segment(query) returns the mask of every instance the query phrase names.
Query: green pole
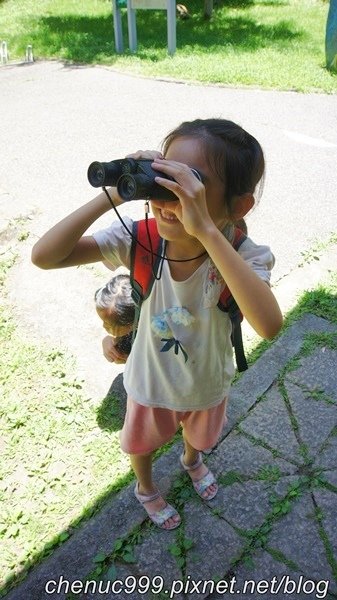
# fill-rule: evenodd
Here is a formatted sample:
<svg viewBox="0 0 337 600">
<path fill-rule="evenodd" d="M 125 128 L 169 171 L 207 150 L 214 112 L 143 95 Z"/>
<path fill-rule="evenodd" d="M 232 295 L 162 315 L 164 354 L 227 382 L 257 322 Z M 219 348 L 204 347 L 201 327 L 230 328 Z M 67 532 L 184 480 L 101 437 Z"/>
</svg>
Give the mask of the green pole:
<svg viewBox="0 0 337 600">
<path fill-rule="evenodd" d="M 329 12 L 328 13 L 326 28 L 326 38 L 325 42 L 326 58 L 326 65 L 329 70 L 337 71 L 337 0 L 330 0 Z"/>
</svg>

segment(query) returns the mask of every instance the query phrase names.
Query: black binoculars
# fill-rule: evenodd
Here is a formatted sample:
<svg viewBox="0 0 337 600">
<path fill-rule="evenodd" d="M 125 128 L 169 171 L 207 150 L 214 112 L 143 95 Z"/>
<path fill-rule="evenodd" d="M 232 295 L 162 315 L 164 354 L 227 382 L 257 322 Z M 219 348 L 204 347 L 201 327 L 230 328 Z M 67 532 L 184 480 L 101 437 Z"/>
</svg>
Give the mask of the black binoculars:
<svg viewBox="0 0 337 600">
<path fill-rule="evenodd" d="M 90 184 L 94 187 L 113 186 L 117 186 L 118 193 L 123 200 L 128 201 L 141 199 L 145 200 L 152 199 L 167 201 L 177 200 L 177 196 L 171 191 L 163 187 L 156 183 L 155 177 L 159 176 L 166 179 L 172 180 L 174 179 L 161 172 L 152 169 L 151 165 L 153 161 L 152 159 L 142 159 L 138 160 L 127 158 L 106 162 L 95 162 L 91 163 L 88 169 L 88 179 Z M 202 182 L 202 176 L 196 169 L 191 169 L 195 176 Z"/>
</svg>

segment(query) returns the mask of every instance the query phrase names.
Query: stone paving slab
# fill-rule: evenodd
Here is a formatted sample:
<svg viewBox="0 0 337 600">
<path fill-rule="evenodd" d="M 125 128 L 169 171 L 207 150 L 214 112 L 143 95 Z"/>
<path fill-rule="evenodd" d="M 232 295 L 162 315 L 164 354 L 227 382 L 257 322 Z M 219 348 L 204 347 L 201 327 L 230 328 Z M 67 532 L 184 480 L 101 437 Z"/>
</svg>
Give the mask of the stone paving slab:
<svg viewBox="0 0 337 600">
<path fill-rule="evenodd" d="M 268 540 L 268 547 L 278 551 L 282 553 L 286 559 L 297 565 L 299 570 L 304 573 L 307 579 L 312 579 L 317 581 L 324 579 L 330 581 L 330 592 L 337 593 L 337 587 L 334 581 L 332 570 L 328 562 L 323 542 L 320 536 L 317 521 L 315 517 L 315 506 L 311 494 L 307 493 L 296 501 L 293 506 L 291 512 L 279 520 L 273 528 Z M 337 496 L 330 499 L 336 501 Z"/>
<path fill-rule="evenodd" d="M 314 394 L 311 392 L 310 388 L 304 391 L 297 385 L 292 384 L 287 378 L 285 382 L 285 387 L 290 405 L 298 426 L 298 438 L 300 442 L 304 443 L 309 450 L 310 457 L 314 457 L 322 447 L 324 442 L 332 432 L 337 423 L 337 405 L 328 402 L 322 398 L 313 399 Z M 312 368 L 316 363 L 313 356 L 308 366 Z"/>
<path fill-rule="evenodd" d="M 337 560 L 337 498 L 336 494 L 327 490 L 314 490 L 313 495 L 314 499 L 322 515 L 322 525 L 327 535 L 335 559 Z"/>
<path fill-rule="evenodd" d="M 331 397 L 337 403 L 337 385 L 336 352 L 323 346 L 315 349 L 313 353 L 301 360 L 300 368 L 293 373 L 289 374 L 289 379 L 298 385 L 302 386 L 306 389 L 318 391 L 323 389 L 326 395 Z M 337 331 L 336 333 L 336 343 L 337 341 Z"/>
<path fill-rule="evenodd" d="M 321 452 L 317 456 L 315 461 L 315 465 L 324 469 L 332 469 L 336 468 L 337 464 L 337 434 L 330 436 L 325 442 L 325 444 Z"/>
<path fill-rule="evenodd" d="M 243 483 L 234 483 L 231 485 L 221 487 L 216 497 L 212 502 L 212 506 L 216 509 L 217 515 L 228 521 L 231 525 L 241 529 L 252 529 L 261 526 L 265 519 L 270 507 L 269 500 L 270 491 L 265 482 L 257 481 L 250 481 Z"/>
<path fill-rule="evenodd" d="M 277 560 L 269 553 L 263 550 L 258 550 L 254 556 L 250 565 L 241 564 L 235 573 L 235 586 L 233 583 L 233 589 L 237 592 L 238 589 L 242 593 L 238 596 L 247 600 L 261 600 L 263 597 L 269 600 L 274 598 L 278 600 L 306 600 L 326 593 L 326 583 L 310 583 L 311 579 L 308 580 L 301 571 L 293 570 L 283 563 Z M 214 594 L 209 596 L 209 600 L 224 600 L 224 596 L 219 594 Z M 315 586 L 313 595 L 307 593 Z"/>
<path fill-rule="evenodd" d="M 337 492 L 337 469 L 335 470 L 327 471 L 323 472 L 324 479 L 330 484 L 335 487 Z M 337 465 L 337 457 L 335 463 L 334 467 L 335 466 Z"/>
<path fill-rule="evenodd" d="M 285 460 L 274 457 L 271 451 L 261 446 L 256 446 L 242 434 L 238 433 L 231 433 L 216 449 L 209 458 L 208 464 L 217 475 L 225 474 L 229 472 L 233 472 L 238 473 L 247 477 L 256 477 L 262 470 L 274 467 L 278 468 L 282 474 L 291 474 L 297 471 L 297 466 Z"/>
<path fill-rule="evenodd" d="M 174 587 L 174 581 L 178 581 L 182 579 L 182 573 L 168 549 L 168 545 L 173 542 L 174 537 L 166 532 L 151 528 L 147 536 L 139 543 L 134 552 L 136 563 L 127 565 L 116 562 L 115 566 L 116 570 L 115 579 L 121 583 L 116 584 L 115 590 L 111 591 L 111 583 L 108 595 L 98 590 L 94 593 L 88 594 L 82 594 L 79 596 L 80 600 L 98 600 L 104 597 L 110 600 L 118 598 L 118 600 L 145 600 L 151 597 L 151 587 L 154 593 L 163 586 L 163 589 L 170 590 L 172 586 Z M 183 600 L 184 596 L 179 593 L 174 595 L 175 600 Z M 108 585 L 109 578 L 105 577 L 106 585 Z M 139 590 L 137 589 L 136 582 L 139 582 Z M 126 582 L 123 590 L 122 582 Z M 179 586 L 176 586 L 177 592 Z"/>
<path fill-rule="evenodd" d="M 134 583 L 139 574 L 136 568 L 133 574 L 130 565 L 118 564 L 115 571 L 115 578 L 113 582 L 108 573 L 100 578 L 99 582 L 92 578 L 88 578 L 88 586 L 86 591 L 87 592 L 74 596 L 80 600 L 99 600 L 104 597 L 107 600 L 130 600 L 131 598 L 134 600 L 144 600 L 145 596 L 135 590 L 133 592 Z M 123 588 L 122 582 L 128 582 L 124 589 Z"/>
<path fill-rule="evenodd" d="M 224 519 L 220 519 L 216 516 L 204 505 L 199 502 L 197 504 L 189 502 L 184 511 L 187 520 L 185 528 L 185 534 L 188 539 L 192 539 L 194 543 L 192 550 L 187 554 L 187 573 L 194 582 L 200 581 L 213 580 L 217 577 L 222 577 L 230 569 L 233 559 L 239 556 L 243 549 L 245 544 L 244 540 Z M 188 599 L 198 600 L 207 597 L 208 593 L 202 594 L 192 593 L 186 595 Z M 207 503 L 214 506 L 214 501 Z"/>
<path fill-rule="evenodd" d="M 265 398 L 261 401 L 257 405 L 240 424 L 240 430 L 258 439 L 263 439 L 271 449 L 275 449 L 286 459 L 292 461 L 297 464 L 303 464 L 303 457 L 300 453 L 299 444 L 292 425 L 289 413 L 279 389 L 274 385 L 267 393 Z"/>
</svg>

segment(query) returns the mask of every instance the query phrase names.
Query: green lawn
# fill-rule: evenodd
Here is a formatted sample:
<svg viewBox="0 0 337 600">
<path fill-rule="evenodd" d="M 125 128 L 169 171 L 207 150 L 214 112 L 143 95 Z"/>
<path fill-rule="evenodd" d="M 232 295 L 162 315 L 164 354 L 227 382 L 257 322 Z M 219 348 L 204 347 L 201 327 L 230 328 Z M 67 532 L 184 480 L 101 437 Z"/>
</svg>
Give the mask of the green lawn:
<svg viewBox="0 0 337 600">
<path fill-rule="evenodd" d="M 1 542 L 0 565 L 0 590 L 18 577 L 19 573 L 50 552 L 52 548 L 67 539 L 78 522 L 98 509 L 107 496 L 123 487 L 131 478 L 128 457 L 120 451 L 118 433 L 121 423 L 113 409 L 115 400 L 102 399 L 98 406 L 83 393 L 82 382 L 73 377 L 76 367 L 74 359 L 63 349 L 30 343 L 29 337 L 20 335 L 12 310 L 6 300 L 5 277 L 15 261 L 15 257 L 8 256 L 0 262 L 0 292 L 4 299 L 0 311 L 0 445 L 1 459 L 0 482 L 0 534 Z"/>
<path fill-rule="evenodd" d="M 187 4 L 191 17 L 185 20 L 177 20 L 177 53 L 172 57 L 167 54 L 166 43 L 166 19 L 164 11 L 142 10 L 137 11 L 138 52 L 132 55 L 128 50 L 126 12 L 123 8 L 123 27 L 126 49 L 124 55 L 117 55 L 114 50 L 111 8 L 111 0 L 30 0 L 20 3 L 15 0 L 0 0 L 0 20 L 2 24 L 1 37 L 7 41 L 11 58 L 23 58 L 27 44 L 32 44 L 35 58 L 54 58 L 81 63 L 95 63 L 109 65 L 117 69 L 147 76 L 164 77 L 198 81 L 206 83 L 296 90 L 304 92 L 317 91 L 332 93 L 337 91 L 337 75 L 325 70 L 325 28 L 329 2 L 325 0 L 218 0 L 211 21 L 204 20 L 201 0 L 188 0 Z"/>
</svg>

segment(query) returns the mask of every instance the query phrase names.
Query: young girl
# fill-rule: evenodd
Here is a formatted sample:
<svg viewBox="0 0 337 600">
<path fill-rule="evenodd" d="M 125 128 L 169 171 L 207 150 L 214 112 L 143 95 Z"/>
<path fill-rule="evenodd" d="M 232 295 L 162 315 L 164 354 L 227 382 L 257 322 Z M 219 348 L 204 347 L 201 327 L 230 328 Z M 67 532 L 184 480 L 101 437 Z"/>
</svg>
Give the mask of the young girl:
<svg viewBox="0 0 337 600">
<path fill-rule="evenodd" d="M 125 367 L 124 383 L 128 396 L 126 419 L 121 433 L 121 447 L 128 454 L 137 479 L 135 494 L 153 522 L 163 529 L 173 529 L 179 525 L 180 517 L 175 508 L 166 503 L 152 480 L 152 452 L 173 437 L 181 424 L 183 429 L 184 451 L 181 457 L 181 465 L 189 474 L 196 492 L 207 502 L 214 497 L 218 488 L 214 477 L 203 463 L 201 451 L 215 445 L 226 421 L 226 404 L 234 369 L 230 336 L 231 327 L 228 315 L 216 308 L 220 294 L 226 282 L 246 319 L 260 336 L 271 339 L 278 333 L 282 325 L 281 312 L 268 284 L 273 257 L 268 247 L 255 245 L 248 237 L 237 252 L 232 248 L 233 223 L 239 221 L 254 206 L 254 192 L 264 173 L 264 159 L 262 150 L 255 138 L 233 122 L 220 119 L 209 119 L 183 123 L 165 138 L 163 148 L 163 156 L 155 152 L 137 152 L 133 158 L 153 158 L 152 168 L 171 178 L 157 176 L 156 182 L 176 195 L 177 201 L 151 200 L 151 207 L 160 235 L 167 241 L 160 278 L 156 280 L 148 299 L 143 302 L 136 338 Z M 130 268 L 130 236 L 118 221 L 92 236 L 82 236 L 89 226 L 112 207 L 107 196 L 104 192 L 67 217 L 43 236 L 34 247 L 32 257 L 34 264 L 45 269 L 71 266 L 103 260 Z M 116 207 L 122 203 L 116 189 L 112 187 L 109 192 Z M 202 174 L 202 182 L 193 174 L 192 167 Z M 131 219 L 126 219 L 128 227 L 132 226 Z"/>
<path fill-rule="evenodd" d="M 112 277 L 109 282 L 95 292 L 95 301 L 97 314 L 102 319 L 104 328 L 110 335 L 105 337 L 102 342 L 104 356 L 110 362 L 125 363 L 128 355 L 130 354 L 133 334 L 133 326 L 135 315 L 135 305 L 131 295 L 132 291 L 129 274 L 121 273 Z"/>
</svg>

